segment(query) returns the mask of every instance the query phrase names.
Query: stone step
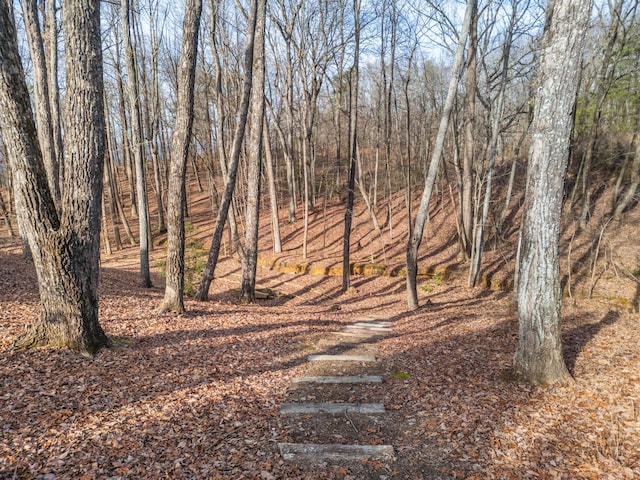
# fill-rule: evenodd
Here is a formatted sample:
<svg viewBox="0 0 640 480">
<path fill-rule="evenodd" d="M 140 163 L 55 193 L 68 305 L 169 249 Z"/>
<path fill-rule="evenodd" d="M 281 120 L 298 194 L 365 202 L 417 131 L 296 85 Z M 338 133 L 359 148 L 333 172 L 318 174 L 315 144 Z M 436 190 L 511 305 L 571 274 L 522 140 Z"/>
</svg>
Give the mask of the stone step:
<svg viewBox="0 0 640 480">
<path fill-rule="evenodd" d="M 280 414 L 284 415 L 301 414 L 315 414 L 320 413 L 335 414 L 346 413 L 369 414 L 376 414 L 385 413 L 385 408 L 383 404 L 367 403 L 358 404 L 350 403 L 289 403 L 281 405 L 280 410 Z"/>
<path fill-rule="evenodd" d="M 357 362 L 375 362 L 376 360 L 375 356 L 369 355 L 333 355 L 322 354 L 318 355 L 308 355 L 308 361 L 312 362 L 317 361 L 340 362 L 346 362 L 350 361 Z"/>
<path fill-rule="evenodd" d="M 373 376 L 361 375 L 359 376 L 310 376 L 293 378 L 291 382 L 295 384 L 306 383 L 333 384 L 348 384 L 371 383 L 382 383 L 382 376 Z"/>
<path fill-rule="evenodd" d="M 394 460 L 394 448 L 390 445 L 352 445 L 330 444 L 307 444 L 279 443 L 278 447 L 283 460 L 290 462 L 312 462 L 335 461 L 354 461 L 371 459 L 372 460 Z"/>
</svg>

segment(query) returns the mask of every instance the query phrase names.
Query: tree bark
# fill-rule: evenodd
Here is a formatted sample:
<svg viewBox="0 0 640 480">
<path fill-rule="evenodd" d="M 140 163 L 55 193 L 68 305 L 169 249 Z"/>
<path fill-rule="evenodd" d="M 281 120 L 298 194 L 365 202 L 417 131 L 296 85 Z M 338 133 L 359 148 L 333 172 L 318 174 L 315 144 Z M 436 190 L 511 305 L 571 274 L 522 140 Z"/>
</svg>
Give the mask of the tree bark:
<svg viewBox="0 0 640 480">
<path fill-rule="evenodd" d="M 547 7 L 547 23 L 543 37 L 538 76 L 537 103 L 535 108 L 522 224 L 518 247 L 517 298 L 518 302 L 519 340 L 515 357 L 514 374 L 521 381 L 532 384 L 549 384 L 570 379 L 562 354 L 560 327 L 561 294 L 559 268 L 559 239 L 564 180 L 569 154 L 569 146 L 580 66 L 580 59 L 591 10 L 591 1 L 556 0 Z"/>
<path fill-rule="evenodd" d="M 478 45 L 477 30 L 477 4 L 472 15 L 469 36 L 469 45 L 467 58 L 465 108 L 464 127 L 465 134 L 464 143 L 462 173 L 461 178 L 462 182 L 461 197 L 460 246 L 466 260 L 471 258 L 473 222 L 473 192 L 474 188 L 473 173 L 475 154 L 475 134 L 477 67 L 477 49 Z"/>
<path fill-rule="evenodd" d="M 44 43 L 37 8 L 37 0 L 22 0 L 22 6 L 33 69 L 34 93 L 36 117 L 41 152 L 47 174 L 48 183 L 55 203 L 59 207 L 61 199 L 59 168 L 55 149 L 49 91 Z"/>
<path fill-rule="evenodd" d="M 428 215 L 429 204 L 441 160 L 446 133 L 448 128 L 450 115 L 453 107 L 454 99 L 462 68 L 464 52 L 473 12 L 477 5 L 477 0 L 468 0 L 462 28 L 460 33 L 446 99 L 437 135 L 433 153 L 431 159 L 420 204 L 407 247 L 407 292 L 409 309 L 414 310 L 418 308 L 417 287 L 416 283 L 418 250 L 422 239 L 424 228 Z"/>
<path fill-rule="evenodd" d="M 103 160 L 105 141 L 104 111 L 102 101 L 102 53 L 100 31 L 100 9 L 98 0 L 68 0 L 65 4 L 63 19 L 65 38 L 67 93 L 67 111 L 65 127 L 65 171 L 74 173 L 65 178 L 62 213 L 58 215 L 49 187 L 33 118 L 24 72 L 21 65 L 12 13 L 7 2 L 0 2 L 0 113 L 0 127 L 3 131 L 12 172 L 18 213 L 33 254 L 40 294 L 40 318 L 14 343 L 19 349 L 45 345 L 68 347 L 84 354 L 91 354 L 111 343 L 98 323 L 98 291 Z"/>
<path fill-rule="evenodd" d="M 204 301 L 208 300 L 208 293 L 214 274 L 218 259 L 224 227 L 228 214 L 235 188 L 239 161 L 246 129 L 249 106 L 253 80 L 253 60 L 257 13 L 259 0 L 251 0 L 251 11 L 247 27 L 247 37 L 245 51 L 243 91 L 240 107 L 238 111 L 236 128 L 230 162 L 225 180 L 225 188 L 218 213 L 208 258 L 196 296 L 197 300 Z"/>
<path fill-rule="evenodd" d="M 353 0 L 354 28 L 354 58 L 350 76 L 349 132 L 349 154 L 347 203 L 345 211 L 345 217 L 343 240 L 343 269 L 342 286 L 341 291 L 346 292 L 350 286 L 350 239 L 352 222 L 355 191 L 356 158 L 358 149 L 357 142 L 358 112 L 359 74 L 360 27 L 360 10 L 361 4 L 360 0 Z"/>
<path fill-rule="evenodd" d="M 1 192 L 0 194 L 0 213 L 7 227 L 8 235 L 10 237 L 14 237 L 15 235 L 9 216 L 9 213 L 7 209 L 3 198 Z"/>
<path fill-rule="evenodd" d="M 251 94 L 251 121 L 248 139 L 249 143 L 248 162 L 245 241 L 245 253 L 242 259 L 241 302 L 251 303 L 255 301 L 255 291 L 258 251 L 258 239 L 263 143 L 265 67 L 265 47 L 264 42 L 266 7 L 266 0 L 259 0 L 257 13 L 254 52 L 253 83 Z"/>
<path fill-rule="evenodd" d="M 277 192 L 272 154 L 271 145 L 267 123 L 265 118 L 263 129 L 263 138 L 265 150 L 265 168 L 267 176 L 269 191 L 271 218 L 271 225 L 273 240 L 273 247 L 274 253 L 282 253 L 282 246 L 280 233 L 277 196 Z"/>
<path fill-rule="evenodd" d="M 47 45 L 48 55 L 46 56 L 47 66 L 48 91 L 50 100 L 50 106 L 53 135 L 56 163 L 58 166 L 59 184 L 62 186 L 65 174 L 64 169 L 64 159 L 62 129 L 62 122 L 60 100 L 60 92 L 58 76 L 58 44 L 59 30 L 56 15 L 56 0 L 50 0 L 46 13 L 47 19 L 45 23 L 47 30 L 45 44 Z"/>
<path fill-rule="evenodd" d="M 172 141 L 168 195 L 167 224 L 167 240 L 168 244 L 166 266 L 166 281 L 164 298 L 160 308 L 162 312 L 170 311 L 181 313 L 185 312 L 183 295 L 184 285 L 184 254 L 185 246 L 184 209 L 186 169 L 193 123 L 195 74 L 197 55 L 198 37 L 202 7 L 202 0 L 187 0 L 182 29 L 183 33 L 178 84 L 178 93 L 176 118 Z"/>
<path fill-rule="evenodd" d="M 152 287 L 149 262 L 149 251 L 151 247 L 145 164 L 143 148 L 144 135 L 143 136 L 138 79 L 138 71 L 135 59 L 135 53 L 131 44 L 130 5 L 129 0 L 122 0 L 122 24 L 126 64 L 128 77 L 127 88 L 131 117 L 132 145 L 135 169 L 137 205 L 139 224 L 140 270 L 140 285 L 145 288 Z"/>
</svg>

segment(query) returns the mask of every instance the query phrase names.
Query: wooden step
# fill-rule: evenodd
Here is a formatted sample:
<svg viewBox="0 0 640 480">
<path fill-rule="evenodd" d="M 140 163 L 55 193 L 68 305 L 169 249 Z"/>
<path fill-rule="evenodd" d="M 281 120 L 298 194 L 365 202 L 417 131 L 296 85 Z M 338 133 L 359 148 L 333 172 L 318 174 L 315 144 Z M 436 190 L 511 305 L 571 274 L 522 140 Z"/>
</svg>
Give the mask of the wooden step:
<svg viewBox="0 0 640 480">
<path fill-rule="evenodd" d="M 341 362 L 347 362 L 351 361 L 356 362 L 375 362 L 376 360 L 375 356 L 369 355 L 309 355 L 307 360 L 311 362 L 316 361 Z"/>
<path fill-rule="evenodd" d="M 283 460 L 290 462 L 312 462 L 335 461 L 354 461 L 371 459 L 372 460 L 394 460 L 394 448 L 390 445 L 352 445 L 330 444 L 307 444 L 279 443 L 278 447 Z"/>
<path fill-rule="evenodd" d="M 352 332 L 357 330 L 361 330 L 365 332 L 378 332 L 383 333 L 389 332 L 391 331 L 391 327 L 364 327 L 360 325 L 346 325 L 348 326 L 344 327 L 346 332 Z"/>
<path fill-rule="evenodd" d="M 385 408 L 383 404 L 367 403 L 358 404 L 350 403 L 289 403 L 281 405 L 280 410 L 280 414 L 285 415 L 326 413 L 329 414 L 351 413 L 364 414 L 378 414 L 385 413 Z"/>
<path fill-rule="evenodd" d="M 306 383 L 333 384 L 348 384 L 371 383 L 382 383 L 382 376 L 373 376 L 361 375 L 359 376 L 310 376 L 293 378 L 291 382 L 295 384 Z"/>
<path fill-rule="evenodd" d="M 391 325 L 387 324 L 367 323 L 361 322 L 357 322 L 346 326 L 347 329 L 366 329 L 376 331 L 381 331 L 388 332 L 392 330 Z"/>
<path fill-rule="evenodd" d="M 383 333 L 364 329 L 357 330 L 351 329 L 346 331 L 335 331 L 330 333 L 345 337 L 364 338 L 369 339 L 383 336 L 381 335 Z"/>
</svg>

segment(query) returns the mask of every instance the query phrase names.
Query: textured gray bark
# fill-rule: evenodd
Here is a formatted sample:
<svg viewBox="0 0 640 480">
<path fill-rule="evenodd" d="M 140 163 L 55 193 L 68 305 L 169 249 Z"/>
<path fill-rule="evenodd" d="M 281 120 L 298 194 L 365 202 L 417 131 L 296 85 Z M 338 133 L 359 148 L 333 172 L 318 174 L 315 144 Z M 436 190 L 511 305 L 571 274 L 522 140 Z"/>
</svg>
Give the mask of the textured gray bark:
<svg viewBox="0 0 640 480">
<path fill-rule="evenodd" d="M 241 302 L 255 302 L 255 291 L 258 251 L 258 239 L 263 143 L 265 67 L 265 47 L 264 42 L 266 7 L 266 0 L 259 0 L 257 15 L 254 49 L 253 85 L 251 95 L 251 110 L 250 129 L 248 137 L 249 148 L 247 160 L 248 164 L 247 183 L 245 246 L 245 254 L 242 259 Z"/>
<path fill-rule="evenodd" d="M 63 346 L 88 354 L 110 344 L 98 321 L 99 236 L 100 230 L 103 165 L 105 134 L 103 102 L 102 63 L 99 4 L 98 0 L 67 0 L 63 17 L 68 100 L 65 127 L 65 171 L 69 172 L 65 179 L 62 213 L 59 217 L 48 184 L 30 104 L 24 73 L 19 58 L 15 28 L 7 2 L 0 2 L 0 127 L 3 131 L 12 172 L 16 203 L 20 218 L 20 225 L 28 238 L 38 279 L 41 308 L 39 318 L 22 337 L 16 340 L 16 347 L 26 348 L 41 345 Z"/>
<path fill-rule="evenodd" d="M 183 32 L 178 85 L 177 112 L 172 141 L 168 195 L 167 222 L 167 241 L 168 245 L 166 265 L 166 277 L 165 294 L 160 310 L 181 313 L 185 311 L 183 298 L 184 282 L 184 266 L 185 236 L 184 223 L 186 166 L 189 152 L 193 122 L 194 100 L 194 88 L 199 28 L 202 9 L 202 0 L 187 0 L 183 23 Z"/>
<path fill-rule="evenodd" d="M 549 384 L 570 378 L 562 356 L 560 329 L 561 294 L 559 268 L 559 241 L 564 179 L 568 160 L 570 139 L 583 45 L 591 10 L 591 1 L 557 0 L 547 7 L 547 19 L 540 58 L 536 104 L 532 126 L 532 142 L 530 150 L 523 216 L 518 249 L 517 294 L 519 326 L 519 340 L 515 358 L 514 377 L 529 384 Z"/>
<path fill-rule="evenodd" d="M 477 5 L 477 0 L 468 0 L 462 28 L 459 36 L 458 43 L 444 107 L 433 152 L 430 163 L 420 204 L 407 247 L 407 293 L 409 309 L 414 310 L 418 308 L 417 288 L 416 284 L 418 251 L 422 238 L 425 224 L 427 219 L 430 200 L 441 160 L 445 138 L 448 129 L 450 116 L 453 106 L 455 96 L 462 69 L 464 52 L 473 12 Z"/>
</svg>

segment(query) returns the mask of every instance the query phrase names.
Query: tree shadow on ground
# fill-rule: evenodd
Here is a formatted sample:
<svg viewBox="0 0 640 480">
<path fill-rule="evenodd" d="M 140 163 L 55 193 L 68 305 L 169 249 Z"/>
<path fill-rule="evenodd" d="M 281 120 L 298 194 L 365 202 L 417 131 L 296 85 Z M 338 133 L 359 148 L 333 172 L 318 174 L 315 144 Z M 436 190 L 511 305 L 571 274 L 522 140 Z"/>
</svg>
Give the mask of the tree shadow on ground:
<svg viewBox="0 0 640 480">
<path fill-rule="evenodd" d="M 615 324 L 621 316 L 620 312 L 613 310 L 609 310 L 603 318 L 598 322 L 578 326 L 563 335 L 563 353 L 566 365 L 570 373 L 573 375 L 577 358 L 588 343 L 605 327 Z"/>
</svg>

